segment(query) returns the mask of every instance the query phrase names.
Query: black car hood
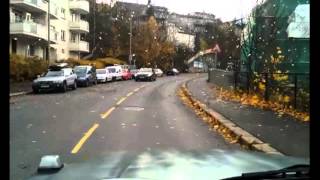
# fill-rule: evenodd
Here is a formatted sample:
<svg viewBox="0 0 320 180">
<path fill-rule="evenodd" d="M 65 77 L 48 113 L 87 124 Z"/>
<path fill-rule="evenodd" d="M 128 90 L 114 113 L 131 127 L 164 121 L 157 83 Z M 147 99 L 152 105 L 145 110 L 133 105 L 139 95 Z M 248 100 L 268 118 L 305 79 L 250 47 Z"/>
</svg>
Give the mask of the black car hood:
<svg viewBox="0 0 320 180">
<path fill-rule="evenodd" d="M 274 170 L 283 168 L 297 164 L 309 164 L 309 159 L 297 158 L 279 155 L 274 155 L 248 151 L 228 151 L 222 150 L 200 151 L 196 151 L 182 152 L 173 150 L 171 151 L 148 151 L 140 153 L 124 152 L 109 153 L 98 157 L 69 164 L 65 164 L 64 168 L 57 172 L 52 174 L 36 174 L 27 180 L 74 180 L 72 179 L 81 180 L 125 179 L 182 179 L 186 180 L 191 179 L 220 179 L 230 177 L 238 176 L 243 173 L 263 171 Z"/>
</svg>

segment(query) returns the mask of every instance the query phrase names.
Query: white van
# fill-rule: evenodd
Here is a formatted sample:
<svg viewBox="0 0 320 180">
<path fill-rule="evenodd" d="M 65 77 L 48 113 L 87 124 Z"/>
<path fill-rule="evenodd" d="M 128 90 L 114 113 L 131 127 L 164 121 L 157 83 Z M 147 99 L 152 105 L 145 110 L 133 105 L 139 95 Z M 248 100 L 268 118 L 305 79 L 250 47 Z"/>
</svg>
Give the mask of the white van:
<svg viewBox="0 0 320 180">
<path fill-rule="evenodd" d="M 112 66 L 106 67 L 106 68 L 112 76 L 112 79 L 115 80 L 121 80 L 122 78 L 122 67 L 119 65 L 115 65 L 117 66 Z"/>
</svg>

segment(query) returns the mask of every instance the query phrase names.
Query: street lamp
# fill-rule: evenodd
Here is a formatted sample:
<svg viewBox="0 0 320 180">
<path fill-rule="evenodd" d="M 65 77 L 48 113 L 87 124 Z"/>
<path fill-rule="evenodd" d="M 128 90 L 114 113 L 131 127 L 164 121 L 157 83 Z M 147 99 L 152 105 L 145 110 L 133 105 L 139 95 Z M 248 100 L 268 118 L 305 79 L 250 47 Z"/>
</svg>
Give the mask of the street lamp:
<svg viewBox="0 0 320 180">
<path fill-rule="evenodd" d="M 133 56 L 134 68 L 136 67 L 135 61 L 136 63 L 135 54 L 131 55 Z"/>
</svg>

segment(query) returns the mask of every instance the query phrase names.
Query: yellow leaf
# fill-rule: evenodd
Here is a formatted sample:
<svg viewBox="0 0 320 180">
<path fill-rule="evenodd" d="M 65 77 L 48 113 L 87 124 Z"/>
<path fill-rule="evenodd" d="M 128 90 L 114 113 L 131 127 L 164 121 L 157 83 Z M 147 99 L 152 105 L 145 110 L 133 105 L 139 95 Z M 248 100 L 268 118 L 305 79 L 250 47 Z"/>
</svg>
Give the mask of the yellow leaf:
<svg viewBox="0 0 320 180">
<path fill-rule="evenodd" d="M 287 103 L 290 102 L 290 97 L 288 96 L 284 96 L 283 101 Z"/>
<path fill-rule="evenodd" d="M 260 90 L 264 91 L 265 89 L 265 84 L 264 84 L 260 82 L 258 86 Z"/>
</svg>

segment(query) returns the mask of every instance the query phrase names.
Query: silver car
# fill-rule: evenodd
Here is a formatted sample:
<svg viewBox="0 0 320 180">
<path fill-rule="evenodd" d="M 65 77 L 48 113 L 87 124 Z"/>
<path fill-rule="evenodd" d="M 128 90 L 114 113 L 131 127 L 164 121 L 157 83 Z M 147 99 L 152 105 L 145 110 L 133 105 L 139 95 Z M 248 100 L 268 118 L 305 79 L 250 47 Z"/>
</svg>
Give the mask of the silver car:
<svg viewBox="0 0 320 180">
<path fill-rule="evenodd" d="M 40 77 L 34 80 L 32 84 L 32 88 L 34 93 L 38 93 L 41 91 L 59 90 L 63 92 L 66 92 L 68 87 L 72 88 L 74 91 L 77 87 L 77 81 L 76 83 L 77 77 L 78 76 L 74 73 L 72 68 L 63 68 L 55 67 L 55 68 L 48 69 L 50 70 L 42 77 Z"/>
</svg>

